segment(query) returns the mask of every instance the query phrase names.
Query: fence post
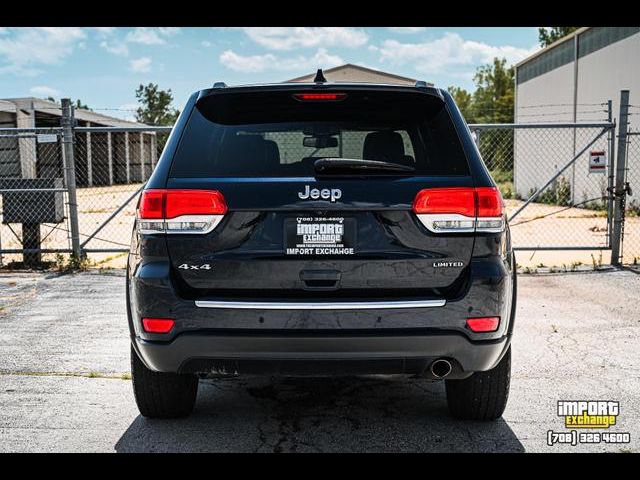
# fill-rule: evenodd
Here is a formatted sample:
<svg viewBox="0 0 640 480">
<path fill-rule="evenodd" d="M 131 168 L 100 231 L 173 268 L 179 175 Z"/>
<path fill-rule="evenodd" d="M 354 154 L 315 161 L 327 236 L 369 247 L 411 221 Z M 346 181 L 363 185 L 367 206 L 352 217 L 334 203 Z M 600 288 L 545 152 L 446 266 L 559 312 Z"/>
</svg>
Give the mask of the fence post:
<svg viewBox="0 0 640 480">
<path fill-rule="evenodd" d="M 613 217 L 614 213 L 614 200 L 615 198 L 613 194 L 614 190 L 615 174 L 615 141 L 616 125 L 614 124 L 612 99 L 607 101 L 607 121 L 613 125 L 608 134 L 608 161 L 607 184 L 608 199 L 607 206 L 607 236 L 608 246 L 611 247 L 612 243 Z"/>
<path fill-rule="evenodd" d="M 628 123 L 629 90 L 621 90 L 619 109 L 618 140 L 618 145 L 616 163 L 616 169 L 615 188 L 613 193 L 615 202 L 614 209 L 614 219 L 612 235 L 612 243 L 611 264 L 618 266 L 621 264 L 621 247 L 622 235 L 624 224 L 624 214 L 626 191 L 624 184 L 625 180 L 627 139 Z"/>
<path fill-rule="evenodd" d="M 63 151 L 65 163 L 65 181 L 68 192 L 68 196 L 70 227 L 73 257 L 79 260 L 82 256 L 79 235 L 79 231 L 78 208 L 76 190 L 76 177 L 74 155 L 74 114 L 70 99 L 65 98 L 61 100 L 62 106 L 62 116 L 61 120 Z"/>
</svg>

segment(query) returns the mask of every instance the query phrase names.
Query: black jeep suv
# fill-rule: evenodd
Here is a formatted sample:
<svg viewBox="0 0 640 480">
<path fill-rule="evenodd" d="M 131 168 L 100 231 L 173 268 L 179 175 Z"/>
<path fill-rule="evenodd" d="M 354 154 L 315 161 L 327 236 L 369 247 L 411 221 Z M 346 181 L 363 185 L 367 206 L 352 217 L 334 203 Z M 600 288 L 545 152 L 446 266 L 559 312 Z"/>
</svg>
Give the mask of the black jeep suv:
<svg viewBox="0 0 640 480">
<path fill-rule="evenodd" d="M 510 342 L 514 321 L 516 281 L 515 264 L 502 198 L 483 162 L 467 126 L 449 93 L 419 82 L 412 86 L 318 82 L 228 87 L 222 83 L 193 94 L 181 114 L 152 175 L 140 196 L 128 262 L 127 299 L 134 393 L 141 414 L 150 417 L 187 416 L 193 409 L 200 377 L 213 373 L 291 375 L 407 374 L 445 380 L 448 406 L 453 417 L 472 419 L 494 419 L 501 416 L 507 401 L 510 377 Z"/>
</svg>

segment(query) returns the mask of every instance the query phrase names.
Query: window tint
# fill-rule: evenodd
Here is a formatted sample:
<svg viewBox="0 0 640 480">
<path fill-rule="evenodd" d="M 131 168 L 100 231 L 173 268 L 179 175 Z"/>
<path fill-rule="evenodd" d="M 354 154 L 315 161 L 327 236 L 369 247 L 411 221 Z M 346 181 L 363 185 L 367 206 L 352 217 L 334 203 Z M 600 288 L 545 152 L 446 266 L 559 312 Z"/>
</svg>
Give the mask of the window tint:
<svg viewBox="0 0 640 480">
<path fill-rule="evenodd" d="M 336 103 L 322 106 L 315 121 L 313 113 L 315 107 L 299 103 L 286 104 L 282 109 L 273 112 L 274 121 L 270 121 L 269 112 L 245 117 L 238 116 L 238 108 L 233 108 L 233 123 L 219 110 L 230 105 L 215 105 L 215 114 L 208 112 L 214 105 L 196 105 L 189 119 L 174 157 L 171 173 L 171 177 L 294 177 L 315 175 L 314 162 L 320 158 L 343 158 L 385 161 L 413 167 L 416 175 L 468 175 L 467 162 L 455 129 L 443 103 L 419 110 L 419 103 L 412 111 L 389 113 L 394 97 L 390 95 L 386 113 L 380 106 L 361 100 L 360 105 Z"/>
</svg>

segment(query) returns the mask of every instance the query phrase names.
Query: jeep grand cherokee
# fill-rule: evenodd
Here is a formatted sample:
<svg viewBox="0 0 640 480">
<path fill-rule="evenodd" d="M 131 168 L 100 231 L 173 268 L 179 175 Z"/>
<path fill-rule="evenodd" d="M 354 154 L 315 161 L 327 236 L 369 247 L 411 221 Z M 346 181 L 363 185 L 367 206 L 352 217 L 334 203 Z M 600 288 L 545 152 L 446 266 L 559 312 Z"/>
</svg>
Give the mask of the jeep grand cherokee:
<svg viewBox="0 0 640 480">
<path fill-rule="evenodd" d="M 495 419 L 503 413 L 508 395 L 510 376 L 510 343 L 515 313 L 515 264 L 501 195 L 487 170 L 459 110 L 448 93 L 420 82 L 412 86 L 318 82 L 228 87 L 222 83 L 193 94 L 178 119 L 156 168 L 140 196 L 128 263 L 127 296 L 134 393 L 140 412 L 147 417 L 187 416 L 193 409 L 200 377 L 214 373 L 292 375 L 404 374 L 445 381 L 447 402 L 452 416 L 470 419 Z"/>
</svg>

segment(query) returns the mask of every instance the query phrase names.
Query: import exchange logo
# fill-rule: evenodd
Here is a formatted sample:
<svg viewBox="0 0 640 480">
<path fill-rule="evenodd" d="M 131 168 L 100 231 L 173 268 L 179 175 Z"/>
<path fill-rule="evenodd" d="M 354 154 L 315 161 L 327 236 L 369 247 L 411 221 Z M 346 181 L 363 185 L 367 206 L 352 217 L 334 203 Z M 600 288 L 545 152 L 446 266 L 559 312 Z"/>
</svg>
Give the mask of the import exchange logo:
<svg viewBox="0 0 640 480">
<path fill-rule="evenodd" d="M 610 427 L 616 425 L 620 411 L 620 405 L 618 401 L 569 401 L 563 400 L 557 402 L 557 415 L 563 419 L 564 427 L 570 430 L 556 432 L 550 429 L 547 433 L 547 444 L 551 446 L 558 444 L 569 444 L 574 446 L 578 444 L 617 443 L 630 443 L 630 432 L 615 432 L 608 430 Z M 607 430 L 602 432 L 595 430 Z"/>
<path fill-rule="evenodd" d="M 591 428 L 595 429 L 606 428 L 616 424 L 616 420 L 619 413 L 619 402 L 615 401 L 558 401 L 557 414 L 564 418 L 565 427 L 570 428 Z"/>
</svg>

